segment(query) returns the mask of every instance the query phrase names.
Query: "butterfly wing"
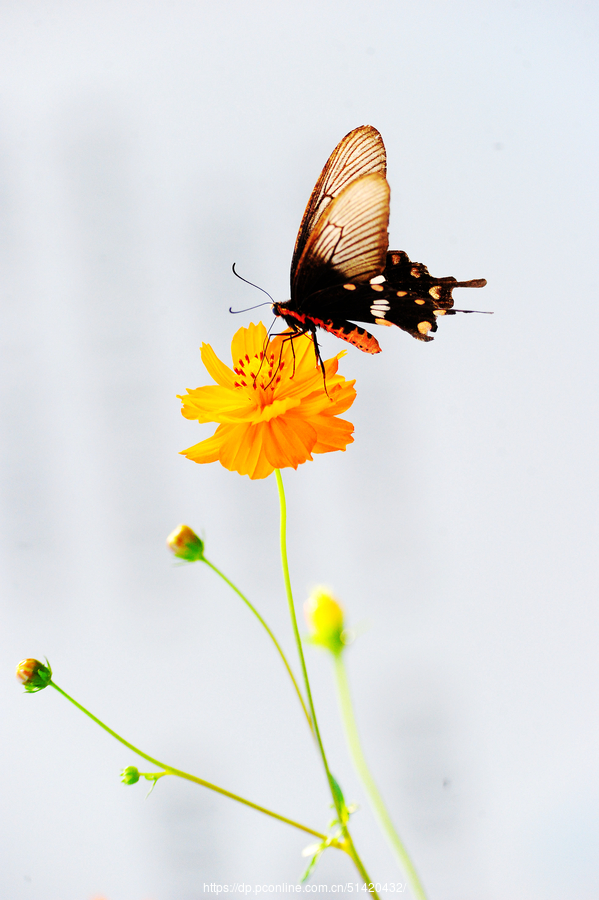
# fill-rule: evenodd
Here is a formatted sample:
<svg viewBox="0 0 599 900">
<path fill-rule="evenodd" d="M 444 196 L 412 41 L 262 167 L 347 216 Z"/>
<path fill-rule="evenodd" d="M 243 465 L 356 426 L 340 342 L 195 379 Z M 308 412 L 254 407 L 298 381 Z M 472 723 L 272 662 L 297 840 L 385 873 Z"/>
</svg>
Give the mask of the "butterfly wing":
<svg viewBox="0 0 599 900">
<path fill-rule="evenodd" d="M 389 187 L 385 178 L 378 173 L 361 176 L 349 183 L 321 214 L 309 236 L 296 269 L 292 285 L 290 306 L 298 312 L 303 311 L 304 301 L 313 294 L 329 287 L 347 282 L 367 282 L 382 272 L 385 266 L 388 241 L 389 201 Z"/>
<path fill-rule="evenodd" d="M 434 278 L 423 264 L 412 262 L 404 251 L 389 251 L 383 273 L 372 282 L 358 283 L 354 281 L 339 285 L 333 285 L 308 297 L 301 308 L 305 321 L 315 321 L 321 327 L 336 334 L 341 319 L 383 325 L 395 325 L 423 342 L 433 340 L 431 333 L 437 332 L 437 317 L 454 314 L 452 292 L 455 287 L 483 287 L 486 283 L 485 279 L 476 279 L 460 283 L 454 277 Z M 337 334 L 367 352 L 377 352 L 360 345 L 364 342 L 364 332 L 359 328 L 355 334 L 346 328 L 351 337 Z M 344 324 L 351 328 L 351 321 Z"/>
<path fill-rule="evenodd" d="M 291 281 L 293 285 L 299 263 L 310 235 L 317 221 L 325 209 L 352 181 L 365 174 L 378 173 L 384 177 L 386 173 L 386 153 L 382 138 L 379 132 L 371 126 L 360 126 L 345 136 L 337 146 L 324 167 L 312 193 L 304 214 L 297 237 L 291 265 Z"/>
</svg>

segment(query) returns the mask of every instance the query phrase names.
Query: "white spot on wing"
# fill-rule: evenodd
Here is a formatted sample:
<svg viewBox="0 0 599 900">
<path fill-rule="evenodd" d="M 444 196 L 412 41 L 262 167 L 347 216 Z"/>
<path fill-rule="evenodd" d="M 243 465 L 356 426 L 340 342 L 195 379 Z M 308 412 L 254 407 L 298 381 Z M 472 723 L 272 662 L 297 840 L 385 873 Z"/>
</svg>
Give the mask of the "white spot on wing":
<svg viewBox="0 0 599 900">
<path fill-rule="evenodd" d="M 386 280 L 384 275 L 381 274 L 370 279 L 370 284 L 373 285 L 378 284 L 382 284 Z"/>
<path fill-rule="evenodd" d="M 384 318 L 385 314 L 389 311 L 390 307 L 389 301 L 386 298 L 382 297 L 381 298 L 374 300 L 370 308 L 371 315 L 376 318 L 378 317 L 382 319 Z"/>
</svg>

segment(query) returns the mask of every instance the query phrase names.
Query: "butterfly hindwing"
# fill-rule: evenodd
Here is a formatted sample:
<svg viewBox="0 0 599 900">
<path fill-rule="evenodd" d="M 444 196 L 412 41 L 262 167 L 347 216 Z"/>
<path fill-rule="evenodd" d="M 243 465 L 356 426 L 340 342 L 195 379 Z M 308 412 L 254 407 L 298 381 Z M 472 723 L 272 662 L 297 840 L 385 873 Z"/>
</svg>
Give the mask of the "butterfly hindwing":
<svg viewBox="0 0 599 900">
<path fill-rule="evenodd" d="M 337 197 L 345 187 L 357 178 L 365 174 L 377 173 L 385 177 L 386 173 L 386 153 L 382 138 L 379 132 L 371 126 L 360 126 L 345 136 L 332 153 L 321 173 L 305 210 L 297 237 L 292 260 L 291 271 L 292 285 L 295 278 L 296 270 L 307 241 L 319 217 L 329 203 Z"/>
<path fill-rule="evenodd" d="M 430 275 L 426 266 L 411 261 L 403 251 L 391 251 L 387 253 L 385 268 L 381 275 L 365 283 L 350 281 L 321 290 L 306 298 L 301 308 L 306 320 L 319 320 L 318 325 L 335 334 L 332 329 L 320 323 L 350 320 L 381 325 L 395 325 L 422 341 L 429 341 L 433 339 L 430 333 L 437 330 L 437 317 L 447 314 L 454 315 L 452 291 L 454 287 L 481 287 L 486 283 L 483 278 L 460 283 L 453 277 L 435 278 Z M 349 341 L 357 346 L 359 342 Z"/>
</svg>

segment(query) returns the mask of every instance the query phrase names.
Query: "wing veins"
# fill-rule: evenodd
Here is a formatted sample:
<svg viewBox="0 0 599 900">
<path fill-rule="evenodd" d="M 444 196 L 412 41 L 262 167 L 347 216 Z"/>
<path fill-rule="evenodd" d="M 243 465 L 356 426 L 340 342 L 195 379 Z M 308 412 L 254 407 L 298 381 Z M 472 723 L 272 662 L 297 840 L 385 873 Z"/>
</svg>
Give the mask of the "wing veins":
<svg viewBox="0 0 599 900">
<path fill-rule="evenodd" d="M 371 126 L 360 126 L 345 136 L 332 153 L 324 167 L 312 193 L 302 219 L 294 250 L 291 268 L 291 285 L 296 281 L 298 267 L 307 243 L 320 218 L 330 204 L 353 180 L 366 174 L 378 173 L 384 177 L 386 173 L 386 155 L 382 138 L 378 131 Z"/>
</svg>

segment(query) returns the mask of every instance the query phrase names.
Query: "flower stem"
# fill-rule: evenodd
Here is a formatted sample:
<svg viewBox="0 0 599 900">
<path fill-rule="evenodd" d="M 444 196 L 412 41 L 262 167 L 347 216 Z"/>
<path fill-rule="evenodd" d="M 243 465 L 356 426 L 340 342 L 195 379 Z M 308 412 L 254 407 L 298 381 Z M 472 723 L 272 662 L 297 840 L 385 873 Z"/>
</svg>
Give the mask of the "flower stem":
<svg viewBox="0 0 599 900">
<path fill-rule="evenodd" d="M 408 879 L 415 900 L 426 900 L 425 892 L 415 868 L 408 853 L 395 828 L 376 784 L 371 774 L 362 749 L 352 704 L 347 675 L 342 652 L 334 655 L 335 674 L 342 719 L 350 752 L 355 769 L 363 784 L 376 817 L 383 832 Z"/>
<path fill-rule="evenodd" d="M 269 626 L 259 612 L 248 599 L 227 576 L 205 557 L 203 557 L 203 561 L 239 596 L 258 620 L 269 636 L 280 656 L 292 682 L 310 729 L 314 732 L 312 721 L 301 692 L 289 663 L 280 645 Z"/>
<path fill-rule="evenodd" d="M 109 734 L 122 744 L 144 759 L 164 770 L 166 774 L 173 775 L 198 784 L 245 805 L 262 813 L 292 826 L 322 840 L 326 840 L 326 835 L 250 801 L 240 796 L 215 785 L 205 780 L 163 763 L 145 753 L 123 738 L 84 707 L 52 681 L 48 681 L 48 685 L 54 688 L 75 706 Z M 345 849 L 338 841 L 333 845 L 340 849 Z"/>
<path fill-rule="evenodd" d="M 280 551 L 285 587 L 291 619 L 307 697 L 313 725 L 313 732 L 315 736 L 338 818 L 347 852 L 354 862 L 361 876 L 368 886 L 372 883 L 356 851 L 350 834 L 344 821 L 344 816 L 331 773 L 318 726 L 303 649 L 296 616 L 289 571 L 286 541 L 286 523 L 287 519 L 285 493 L 280 469 L 275 469 L 280 507 Z M 377 897 L 376 893 L 372 887 L 370 891 L 372 896 Z"/>
</svg>

